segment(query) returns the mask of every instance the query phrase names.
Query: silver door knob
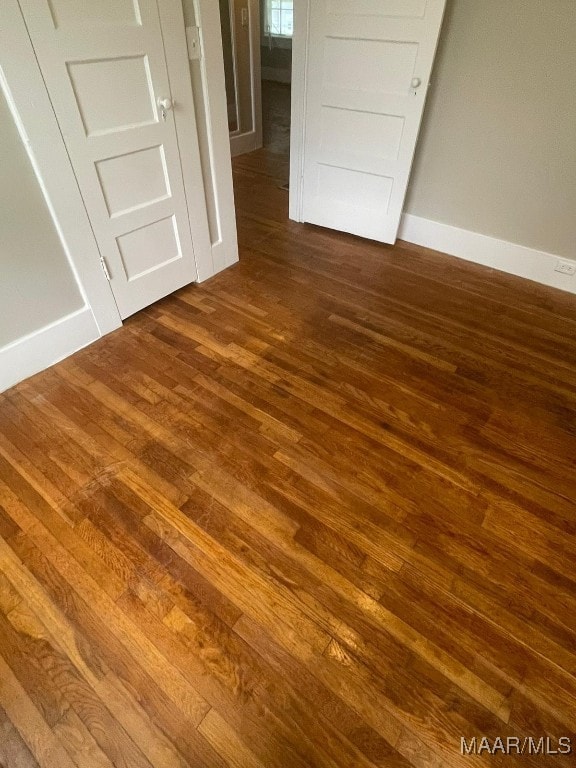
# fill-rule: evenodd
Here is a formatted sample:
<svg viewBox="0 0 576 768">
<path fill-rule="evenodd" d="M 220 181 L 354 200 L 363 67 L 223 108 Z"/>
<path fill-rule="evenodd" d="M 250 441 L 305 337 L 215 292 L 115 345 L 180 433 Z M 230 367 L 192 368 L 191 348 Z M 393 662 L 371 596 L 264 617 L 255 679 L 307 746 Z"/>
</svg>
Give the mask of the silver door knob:
<svg viewBox="0 0 576 768">
<path fill-rule="evenodd" d="M 166 121 L 167 112 L 173 109 L 174 104 L 171 98 L 165 97 L 163 98 L 158 98 L 157 103 L 160 110 L 161 116 L 163 121 Z"/>
<path fill-rule="evenodd" d="M 420 87 L 422 83 L 421 79 L 417 77 L 414 77 L 411 82 L 411 88 L 416 89 Z"/>
</svg>

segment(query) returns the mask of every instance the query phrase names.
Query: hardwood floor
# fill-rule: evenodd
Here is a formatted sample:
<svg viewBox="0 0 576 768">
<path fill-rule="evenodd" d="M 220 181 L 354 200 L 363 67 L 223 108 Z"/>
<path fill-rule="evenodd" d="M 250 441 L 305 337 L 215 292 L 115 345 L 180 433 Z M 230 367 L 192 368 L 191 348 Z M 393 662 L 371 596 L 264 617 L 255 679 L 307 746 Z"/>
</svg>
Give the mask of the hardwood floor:
<svg viewBox="0 0 576 768">
<path fill-rule="evenodd" d="M 291 105 L 291 84 L 262 80 L 262 106 L 263 140 L 264 146 L 269 153 L 289 155 L 290 149 Z"/>
<path fill-rule="evenodd" d="M 7 768 L 184 768 L 309 768 L 313 766 L 421 768 L 474 765 L 574 766 L 574 755 L 462 755 L 460 738 L 552 737 L 574 737 L 576 717 L 576 313 L 574 297 L 405 244 L 394 248 L 287 222 L 287 193 L 278 188 L 287 160 L 261 152 L 236 161 L 241 263 L 204 285 L 187 288 L 128 321 L 123 329 L 0 397 L 0 764 Z"/>
</svg>

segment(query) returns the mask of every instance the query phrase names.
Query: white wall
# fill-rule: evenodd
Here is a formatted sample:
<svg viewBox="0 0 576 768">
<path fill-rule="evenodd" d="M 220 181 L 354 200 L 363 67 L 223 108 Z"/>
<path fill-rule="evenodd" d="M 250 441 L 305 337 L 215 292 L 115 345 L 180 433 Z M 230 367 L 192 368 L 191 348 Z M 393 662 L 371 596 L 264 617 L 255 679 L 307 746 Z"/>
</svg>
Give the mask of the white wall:
<svg viewBox="0 0 576 768">
<path fill-rule="evenodd" d="M 80 309 L 84 302 L 56 230 L 34 172 L 3 93 L 0 88 L 0 348 L 18 340 Z"/>
<path fill-rule="evenodd" d="M 45 87 L 17 0 L 2 0 L 2 20 L 0 30 L 0 392 L 75 352 L 121 324 L 112 293 L 100 265 L 98 251 L 73 171 Z"/>
<path fill-rule="evenodd" d="M 576 3 L 572 0 L 449 0 L 433 79 L 406 204 L 407 214 L 567 258 L 576 259 L 576 99 L 572 82 L 576 67 Z M 522 259 L 536 258 L 534 254 L 516 251 L 517 269 L 523 269 Z M 557 286 L 576 291 L 576 286 L 560 276 Z M 554 268 L 551 263 L 542 264 L 542 277 Z M 506 270 L 506 255 L 501 265 Z"/>
</svg>

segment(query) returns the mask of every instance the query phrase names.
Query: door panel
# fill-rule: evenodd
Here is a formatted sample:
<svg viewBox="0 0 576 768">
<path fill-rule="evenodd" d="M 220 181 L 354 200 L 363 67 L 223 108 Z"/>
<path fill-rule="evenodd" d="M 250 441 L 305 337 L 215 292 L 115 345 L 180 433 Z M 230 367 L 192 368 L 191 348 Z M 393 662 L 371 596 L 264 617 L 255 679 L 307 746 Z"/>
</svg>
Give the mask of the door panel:
<svg viewBox="0 0 576 768">
<path fill-rule="evenodd" d="M 132 129 L 157 122 L 157 113 L 148 58 L 144 56 L 129 56 L 106 59 L 67 63 L 67 70 L 72 86 L 78 111 L 81 117 L 86 137 L 90 138 L 127 129 Z"/>
<path fill-rule="evenodd" d="M 89 23 L 127 23 L 140 24 L 138 4 L 131 0 L 99 0 L 99 2 L 88 4 L 74 0 L 49 0 L 49 6 L 55 28 L 67 27 L 71 24 L 82 25 Z"/>
<path fill-rule="evenodd" d="M 155 0 L 21 0 L 22 8 L 101 252 L 110 273 L 114 295 L 123 318 L 198 278 L 194 248 L 210 248 L 206 211 L 193 217 L 194 227 L 191 231 L 173 109 L 168 101 L 166 110 L 159 105 L 159 99 L 175 99 L 175 109 L 183 110 L 190 102 L 171 90 L 158 8 Z M 203 185 L 196 131 L 195 146 L 185 148 L 193 159 L 198 185 Z M 193 107 L 187 116 L 195 126 Z"/>
<path fill-rule="evenodd" d="M 377 93 L 383 96 L 394 93 L 401 94 L 406 91 L 406 85 L 411 79 L 419 46 L 412 43 L 398 43 L 380 40 L 357 40 L 328 38 L 325 43 L 324 66 L 324 83 L 330 87 L 344 90 Z"/>
<path fill-rule="evenodd" d="M 119 236 L 117 240 L 127 281 L 131 282 L 138 279 L 144 275 L 181 258 L 182 254 L 175 216 L 171 217 L 146 225 L 129 233 Z"/>
<path fill-rule="evenodd" d="M 396 239 L 446 0 L 320 0 L 310 3 L 304 155 L 303 217 L 305 221 L 391 243 Z"/>
<path fill-rule="evenodd" d="M 163 146 L 157 146 L 139 150 L 96 162 L 96 168 L 100 184 L 110 217 L 115 218 L 135 210 L 170 198 L 170 189 Z"/>
<path fill-rule="evenodd" d="M 348 109 L 340 109 L 330 106 L 323 106 L 322 111 L 322 130 L 321 149 L 329 153 L 347 153 L 354 145 L 358 136 L 362 136 L 362 144 L 357 151 L 359 155 L 364 155 L 372 162 L 373 158 L 394 159 L 398 157 L 404 128 L 404 118 L 396 116 L 379 114 Z"/>
<path fill-rule="evenodd" d="M 358 16 L 378 16 L 402 18 L 422 18 L 425 13 L 428 0 L 356 0 L 353 4 L 354 14 Z M 349 13 L 351 8 L 351 4 L 350 0 L 330 0 L 328 4 L 329 13 L 345 15 Z"/>
</svg>

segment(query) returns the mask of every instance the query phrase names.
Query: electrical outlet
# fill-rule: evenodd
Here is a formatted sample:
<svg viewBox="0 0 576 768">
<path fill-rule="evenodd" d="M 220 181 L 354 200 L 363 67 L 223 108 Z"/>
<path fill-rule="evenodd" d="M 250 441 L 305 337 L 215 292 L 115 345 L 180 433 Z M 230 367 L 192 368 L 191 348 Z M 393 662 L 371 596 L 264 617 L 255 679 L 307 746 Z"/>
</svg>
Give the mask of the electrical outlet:
<svg viewBox="0 0 576 768">
<path fill-rule="evenodd" d="M 558 260 L 556 264 L 555 271 L 568 276 L 572 276 L 576 275 L 576 262 L 572 261 L 564 260 Z"/>
</svg>

